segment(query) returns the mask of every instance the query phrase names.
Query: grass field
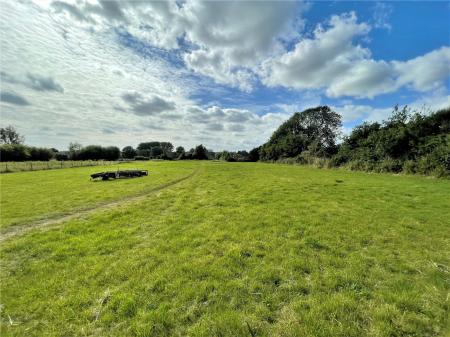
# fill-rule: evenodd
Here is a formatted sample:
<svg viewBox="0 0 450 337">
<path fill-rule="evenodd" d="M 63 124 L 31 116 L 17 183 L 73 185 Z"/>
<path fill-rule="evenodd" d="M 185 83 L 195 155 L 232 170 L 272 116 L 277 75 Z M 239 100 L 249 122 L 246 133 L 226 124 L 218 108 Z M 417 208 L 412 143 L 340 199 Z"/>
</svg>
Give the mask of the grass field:
<svg viewBox="0 0 450 337">
<path fill-rule="evenodd" d="M 410 176 L 397 176 L 257 163 L 187 162 L 152 162 L 138 165 L 151 171 L 150 176 L 131 180 L 90 182 L 87 175 L 99 168 L 86 168 L 16 173 L 1 176 L 1 204 L 2 234 L 12 233 L 1 244 L 1 320 L 2 336 L 374 336 L 448 336 L 450 329 L 450 181 Z M 77 213 L 80 217 L 67 217 L 67 221 L 57 221 L 62 217 Z"/>
<path fill-rule="evenodd" d="M 102 160 L 96 161 L 91 160 L 81 161 L 61 161 L 52 160 L 48 161 L 34 161 L 12 162 L 0 162 L 0 173 L 21 172 L 26 171 L 30 171 L 47 170 L 54 169 L 71 168 L 78 167 L 97 166 L 101 166 L 117 164 L 117 161 L 106 161 Z"/>
</svg>

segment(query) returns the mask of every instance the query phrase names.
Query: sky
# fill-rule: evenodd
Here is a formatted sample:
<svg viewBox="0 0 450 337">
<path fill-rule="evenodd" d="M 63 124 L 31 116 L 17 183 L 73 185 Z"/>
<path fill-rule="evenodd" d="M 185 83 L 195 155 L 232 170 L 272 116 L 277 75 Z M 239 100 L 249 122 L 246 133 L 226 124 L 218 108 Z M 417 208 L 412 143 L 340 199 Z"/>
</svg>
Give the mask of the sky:
<svg viewBox="0 0 450 337">
<path fill-rule="evenodd" d="M 328 105 L 343 116 L 343 135 L 365 121 L 382 121 L 387 119 L 395 105 L 408 105 L 416 110 L 429 111 L 450 106 L 450 3 L 446 1 L 355 1 L 274 2 L 264 1 L 176 1 L 172 2 L 126 1 L 62 1 L 0 0 L 0 126 L 14 125 L 30 145 L 67 149 L 69 143 L 133 146 L 145 141 L 168 141 L 188 149 L 201 143 L 213 150 L 248 150 L 265 142 L 276 128 L 295 112 L 320 105 Z"/>
</svg>

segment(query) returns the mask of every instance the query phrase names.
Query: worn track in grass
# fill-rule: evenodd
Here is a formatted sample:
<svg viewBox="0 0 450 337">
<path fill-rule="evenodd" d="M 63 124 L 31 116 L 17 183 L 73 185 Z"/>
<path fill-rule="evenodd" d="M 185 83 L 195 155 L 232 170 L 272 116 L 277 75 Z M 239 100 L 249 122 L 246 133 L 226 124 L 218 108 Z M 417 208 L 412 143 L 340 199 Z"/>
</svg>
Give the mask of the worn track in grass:
<svg viewBox="0 0 450 337">
<path fill-rule="evenodd" d="M 93 207 L 85 208 L 79 210 L 54 217 L 41 220 L 26 224 L 22 224 L 10 227 L 0 232 L 0 243 L 12 238 L 22 235 L 34 230 L 42 230 L 54 227 L 73 219 L 86 217 L 95 212 L 112 209 L 112 208 L 127 205 L 142 200 L 148 196 L 173 186 L 193 177 L 199 171 L 195 169 L 195 171 L 186 176 L 177 179 L 137 194 L 108 202 L 99 204 Z"/>
</svg>

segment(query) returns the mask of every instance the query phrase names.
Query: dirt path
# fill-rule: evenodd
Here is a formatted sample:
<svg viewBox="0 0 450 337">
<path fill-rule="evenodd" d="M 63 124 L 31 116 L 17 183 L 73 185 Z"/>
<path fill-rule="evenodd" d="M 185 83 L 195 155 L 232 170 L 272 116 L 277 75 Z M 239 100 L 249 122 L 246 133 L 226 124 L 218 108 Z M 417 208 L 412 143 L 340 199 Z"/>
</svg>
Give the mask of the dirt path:
<svg viewBox="0 0 450 337">
<path fill-rule="evenodd" d="M 163 190 L 180 183 L 194 176 L 199 171 L 197 170 L 190 174 L 161 185 L 138 194 L 116 200 L 80 210 L 49 219 L 40 220 L 35 222 L 13 226 L 5 229 L 0 232 L 0 243 L 12 238 L 22 235 L 34 230 L 42 230 L 50 228 L 54 228 L 70 220 L 78 218 L 84 218 L 96 212 L 101 211 L 109 210 L 114 208 L 126 206 L 144 199 L 149 196 Z"/>
</svg>

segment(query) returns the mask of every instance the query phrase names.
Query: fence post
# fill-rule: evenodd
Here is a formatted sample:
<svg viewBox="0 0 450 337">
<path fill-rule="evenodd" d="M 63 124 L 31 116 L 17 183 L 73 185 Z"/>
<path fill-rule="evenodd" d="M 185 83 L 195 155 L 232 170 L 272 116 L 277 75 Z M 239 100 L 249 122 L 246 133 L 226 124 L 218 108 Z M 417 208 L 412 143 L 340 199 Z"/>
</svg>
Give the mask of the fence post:
<svg viewBox="0 0 450 337">
<path fill-rule="evenodd" d="M 6 162 L 6 168 L 5 172 L 8 172 L 8 162 Z"/>
<path fill-rule="evenodd" d="M 31 161 L 30 164 L 30 170 L 33 171 L 33 166 Z"/>
</svg>

